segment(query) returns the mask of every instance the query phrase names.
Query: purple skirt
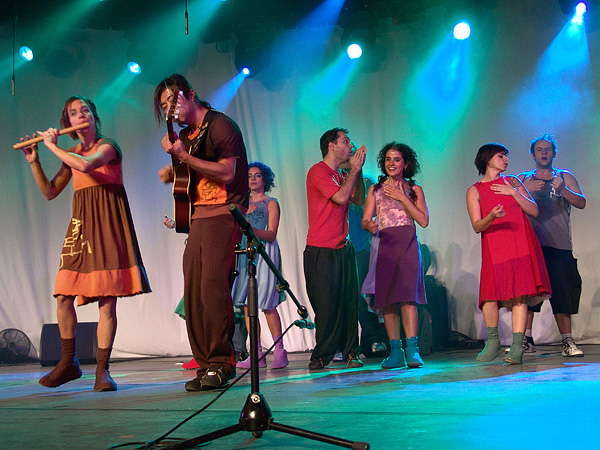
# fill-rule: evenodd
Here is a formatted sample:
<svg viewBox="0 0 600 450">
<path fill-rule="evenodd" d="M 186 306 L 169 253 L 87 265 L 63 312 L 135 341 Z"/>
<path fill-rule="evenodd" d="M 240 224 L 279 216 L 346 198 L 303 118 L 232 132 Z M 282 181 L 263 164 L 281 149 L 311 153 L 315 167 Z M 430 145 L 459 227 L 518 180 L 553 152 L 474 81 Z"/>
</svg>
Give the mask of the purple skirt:
<svg viewBox="0 0 600 450">
<path fill-rule="evenodd" d="M 422 304 L 427 304 L 424 286 L 424 278 L 420 250 L 414 225 L 385 228 L 379 231 L 380 240 L 375 273 L 375 309 L 381 309 L 389 305 L 407 302 Z"/>
</svg>

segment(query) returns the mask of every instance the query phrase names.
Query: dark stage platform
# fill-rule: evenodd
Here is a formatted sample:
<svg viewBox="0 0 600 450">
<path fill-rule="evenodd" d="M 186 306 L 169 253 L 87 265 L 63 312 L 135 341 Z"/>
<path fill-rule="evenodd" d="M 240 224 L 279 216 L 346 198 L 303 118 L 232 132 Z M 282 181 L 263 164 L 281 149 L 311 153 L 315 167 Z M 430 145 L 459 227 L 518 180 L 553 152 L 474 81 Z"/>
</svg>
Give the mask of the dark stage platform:
<svg viewBox="0 0 600 450">
<path fill-rule="evenodd" d="M 425 357 L 424 368 L 407 370 L 381 370 L 379 360 L 367 359 L 362 369 L 350 369 L 334 364 L 322 371 L 308 372 L 309 354 L 290 354 L 291 365 L 285 370 L 261 370 L 261 390 L 271 409 L 276 422 L 349 440 L 368 442 L 371 449 L 450 450 L 598 449 L 597 425 L 600 409 L 600 345 L 583 345 L 584 358 L 562 358 L 559 346 L 540 346 L 535 354 L 526 355 L 523 366 L 508 366 L 499 358 L 492 363 L 482 364 L 475 361 L 477 350 L 439 352 Z M 196 372 L 182 370 L 180 363 L 187 358 L 161 358 L 155 359 L 117 361 L 111 364 L 111 372 L 119 386 L 118 392 L 93 392 L 94 366 L 84 366 L 83 378 L 54 389 L 44 388 L 36 382 L 46 370 L 38 364 L 0 365 L 0 446 L 1 450 L 24 449 L 108 449 L 113 447 L 133 449 L 160 436 L 212 400 L 216 392 L 187 393 L 183 386 Z M 250 391 L 248 375 L 205 411 L 174 432 L 173 437 L 187 439 L 236 424 Z M 268 429 L 259 440 L 246 430 L 208 443 L 206 449 L 334 449 L 339 447 Z"/>
</svg>

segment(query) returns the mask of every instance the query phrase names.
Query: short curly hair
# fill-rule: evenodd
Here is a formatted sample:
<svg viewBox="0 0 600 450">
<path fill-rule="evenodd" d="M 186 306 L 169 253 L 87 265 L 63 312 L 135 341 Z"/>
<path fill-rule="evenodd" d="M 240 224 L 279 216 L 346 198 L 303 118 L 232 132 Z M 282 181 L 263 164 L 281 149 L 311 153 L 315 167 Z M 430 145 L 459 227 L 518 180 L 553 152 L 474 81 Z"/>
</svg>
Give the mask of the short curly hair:
<svg viewBox="0 0 600 450">
<path fill-rule="evenodd" d="M 275 185 L 274 183 L 275 175 L 271 168 L 265 164 L 260 162 L 252 162 L 248 165 L 248 169 L 256 167 L 260 170 L 263 180 L 264 184 L 264 193 L 269 192 Z"/>
</svg>

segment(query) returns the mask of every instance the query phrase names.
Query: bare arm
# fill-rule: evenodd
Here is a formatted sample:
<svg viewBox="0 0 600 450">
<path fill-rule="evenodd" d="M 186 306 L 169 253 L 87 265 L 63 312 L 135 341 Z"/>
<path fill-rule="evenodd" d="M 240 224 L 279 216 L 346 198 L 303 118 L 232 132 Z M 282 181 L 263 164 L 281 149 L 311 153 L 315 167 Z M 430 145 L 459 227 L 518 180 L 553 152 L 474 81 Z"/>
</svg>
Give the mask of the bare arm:
<svg viewBox="0 0 600 450">
<path fill-rule="evenodd" d="M 174 181 L 174 175 L 173 168 L 172 164 L 167 164 L 169 165 L 164 166 L 160 169 L 159 170 L 159 177 L 160 181 L 166 184 L 169 183 L 173 183 Z"/>
<path fill-rule="evenodd" d="M 573 206 L 579 209 L 584 209 L 586 205 L 586 199 L 580 188 L 578 183 L 574 176 L 569 171 L 563 171 L 564 180 L 559 176 L 553 178 L 552 183 L 553 188 L 558 192 Z"/>
<path fill-rule="evenodd" d="M 525 213 L 536 218 L 539 212 L 537 204 L 518 177 L 511 176 L 507 182 L 500 184 L 492 184 L 490 187 L 492 191 L 499 195 L 506 195 L 511 196 L 514 198 Z M 512 183 L 517 184 L 514 187 Z"/>
<path fill-rule="evenodd" d="M 482 217 L 481 209 L 479 199 L 479 194 L 477 190 L 473 185 L 467 191 L 466 199 L 468 212 L 473 228 L 476 233 L 480 233 L 487 229 L 494 221 L 497 218 L 503 217 L 505 213 L 501 204 L 495 206 L 486 217 Z"/>
<path fill-rule="evenodd" d="M 361 223 L 363 229 L 369 231 L 373 234 L 377 233 L 378 228 L 378 224 L 373 218 L 375 210 L 375 200 L 373 192 L 374 188 L 372 185 L 368 190 L 366 199 L 365 204 L 363 210 L 363 215 Z"/>
<path fill-rule="evenodd" d="M 521 173 L 516 177 L 522 182 L 526 189 L 530 193 L 535 192 L 539 192 L 543 188 L 545 183 L 543 180 L 535 179 L 531 176 L 529 172 L 527 173 Z"/>
<path fill-rule="evenodd" d="M 61 164 L 61 167 L 51 181 L 49 181 L 39 161 L 30 165 L 34 178 L 39 189 L 47 200 L 51 200 L 57 197 L 64 189 L 68 184 L 71 178 L 72 173 L 68 166 Z"/>
<path fill-rule="evenodd" d="M 426 228 L 429 222 L 429 213 L 421 186 L 416 185 L 412 188 L 416 194 L 417 197 L 414 203 L 406 194 L 403 189 L 397 188 L 388 184 L 384 184 L 384 191 L 386 195 L 402 203 L 405 209 L 410 215 L 421 227 Z"/>
<path fill-rule="evenodd" d="M 32 146 L 21 148 L 26 158 L 30 165 L 34 179 L 41 192 L 47 200 L 51 200 L 57 197 L 67 185 L 71 178 L 71 170 L 63 163 L 52 180 L 53 181 L 49 181 L 43 169 L 39 160 L 38 149 L 37 144 L 30 145 Z M 31 138 L 27 135 L 25 139 L 21 138 L 21 141 L 28 140 Z M 36 137 L 35 133 L 33 136 Z"/>
<path fill-rule="evenodd" d="M 188 165 L 192 169 L 210 179 L 219 183 L 229 184 L 233 179 L 235 174 L 236 160 L 237 158 L 233 156 L 224 158 L 214 162 L 201 159 L 193 156 L 189 154 L 181 140 L 179 138 L 172 144 L 166 134 L 162 141 L 162 145 L 166 152 L 173 156 L 183 163 Z"/>
<path fill-rule="evenodd" d="M 366 155 L 366 148 L 363 144 L 350 159 L 351 169 L 340 188 L 331 198 L 333 202 L 339 205 L 345 205 L 348 201 L 352 200 L 352 203 L 361 206 L 364 202 L 364 182 L 362 173 L 362 169 Z"/>
<path fill-rule="evenodd" d="M 51 128 L 41 134 L 44 138 L 44 143 L 63 163 L 72 168 L 81 172 L 88 173 L 114 160 L 118 157 L 117 151 L 112 144 L 108 143 L 100 144 L 95 152 L 88 156 L 84 156 L 71 152 L 65 150 L 57 146 L 58 130 L 54 128 Z"/>
<path fill-rule="evenodd" d="M 267 230 L 261 230 L 253 227 L 253 230 L 256 236 L 262 240 L 268 242 L 272 242 L 276 240 L 280 218 L 280 208 L 277 200 L 273 199 L 267 205 L 269 217 Z"/>
<path fill-rule="evenodd" d="M 356 184 L 352 194 L 350 198 L 351 203 L 357 206 L 363 206 L 365 199 L 365 186 L 362 169 L 358 174 Z"/>
</svg>

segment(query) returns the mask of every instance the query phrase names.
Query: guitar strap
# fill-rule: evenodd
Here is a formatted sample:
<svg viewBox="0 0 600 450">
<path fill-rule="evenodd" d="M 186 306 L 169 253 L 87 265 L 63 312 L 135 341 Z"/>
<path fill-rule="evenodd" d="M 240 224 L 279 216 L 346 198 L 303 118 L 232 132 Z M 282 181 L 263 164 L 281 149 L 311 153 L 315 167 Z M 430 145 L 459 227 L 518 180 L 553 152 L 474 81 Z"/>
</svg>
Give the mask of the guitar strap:
<svg viewBox="0 0 600 450">
<path fill-rule="evenodd" d="M 197 136 L 196 135 L 192 141 L 191 139 L 191 146 L 189 154 L 200 159 L 207 160 L 211 161 L 212 159 L 207 154 L 206 144 L 206 140 L 210 126 L 215 117 L 222 113 L 210 108 L 205 115 L 203 122 Z"/>
</svg>

